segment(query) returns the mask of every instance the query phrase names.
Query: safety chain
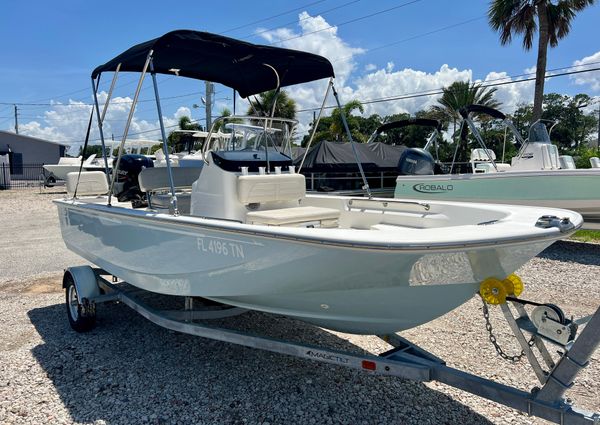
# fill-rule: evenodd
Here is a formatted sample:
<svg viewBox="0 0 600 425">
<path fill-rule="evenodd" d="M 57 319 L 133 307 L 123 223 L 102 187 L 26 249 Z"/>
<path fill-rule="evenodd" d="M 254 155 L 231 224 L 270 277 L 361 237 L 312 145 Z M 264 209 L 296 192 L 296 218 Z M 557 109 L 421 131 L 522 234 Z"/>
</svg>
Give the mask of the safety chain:
<svg viewBox="0 0 600 425">
<path fill-rule="evenodd" d="M 520 354 L 510 356 L 505 353 L 499 345 L 496 337 L 493 333 L 492 325 L 489 319 L 489 311 L 486 303 L 482 298 L 483 304 L 483 315 L 485 319 L 486 323 L 486 329 L 489 334 L 489 339 L 499 356 L 505 360 L 515 363 L 519 362 L 526 353 L 523 349 Z M 528 343 L 531 348 L 535 342 L 535 336 L 532 336 Z"/>
</svg>

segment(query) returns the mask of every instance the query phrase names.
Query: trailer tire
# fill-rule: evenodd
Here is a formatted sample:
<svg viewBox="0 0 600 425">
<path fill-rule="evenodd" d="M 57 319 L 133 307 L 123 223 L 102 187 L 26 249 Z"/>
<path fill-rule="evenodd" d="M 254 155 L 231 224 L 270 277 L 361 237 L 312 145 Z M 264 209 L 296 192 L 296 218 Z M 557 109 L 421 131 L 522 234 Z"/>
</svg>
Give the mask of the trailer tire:
<svg viewBox="0 0 600 425">
<path fill-rule="evenodd" d="M 52 175 L 48 177 L 47 177 L 45 182 L 45 186 L 48 187 L 53 187 L 56 183 L 56 178 Z"/>
<path fill-rule="evenodd" d="M 70 273 L 66 273 L 64 277 L 64 283 L 66 298 L 66 307 L 69 323 L 72 329 L 80 333 L 86 332 L 92 330 L 96 324 L 96 314 L 95 305 L 87 303 L 83 300 L 80 300 L 74 279 Z"/>
</svg>

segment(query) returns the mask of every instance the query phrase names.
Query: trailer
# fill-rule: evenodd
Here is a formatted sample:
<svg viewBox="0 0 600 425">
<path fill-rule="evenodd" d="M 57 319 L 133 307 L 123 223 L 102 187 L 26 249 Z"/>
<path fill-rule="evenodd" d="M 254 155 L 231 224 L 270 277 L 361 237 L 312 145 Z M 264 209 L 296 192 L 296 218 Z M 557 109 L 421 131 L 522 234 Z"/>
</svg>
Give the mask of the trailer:
<svg viewBox="0 0 600 425">
<path fill-rule="evenodd" d="M 600 413 L 581 410 L 563 397 L 566 390 L 571 387 L 578 373 L 587 366 L 590 358 L 600 342 L 600 306 L 592 316 L 578 320 L 568 319 L 559 307 L 552 304 L 540 304 L 509 296 L 500 306 L 507 323 L 523 350 L 521 355 L 528 359 L 540 383 L 528 392 L 450 367 L 441 359 L 396 334 L 378 336 L 394 348 L 379 355 L 369 354 L 361 355 L 261 336 L 195 322 L 196 320 L 219 319 L 245 313 L 242 308 L 203 302 L 198 298 L 184 297 L 183 309 L 157 309 L 144 302 L 139 295 L 143 290 L 126 291 L 126 283 L 101 269 L 88 266 L 69 267 L 63 275 L 68 321 L 76 332 L 85 332 L 95 328 L 97 305 L 116 301 L 126 305 L 153 323 L 170 330 L 215 340 L 360 370 L 370 373 L 393 376 L 423 382 L 437 381 L 537 417 L 559 424 L 600 424 Z M 502 357 L 507 358 L 497 343 L 491 330 L 487 305 L 484 301 L 484 313 L 491 342 Z M 553 360 L 547 345 L 558 347 L 561 353 L 557 362 Z M 584 324 L 585 328 L 579 332 L 579 327 Z"/>
</svg>

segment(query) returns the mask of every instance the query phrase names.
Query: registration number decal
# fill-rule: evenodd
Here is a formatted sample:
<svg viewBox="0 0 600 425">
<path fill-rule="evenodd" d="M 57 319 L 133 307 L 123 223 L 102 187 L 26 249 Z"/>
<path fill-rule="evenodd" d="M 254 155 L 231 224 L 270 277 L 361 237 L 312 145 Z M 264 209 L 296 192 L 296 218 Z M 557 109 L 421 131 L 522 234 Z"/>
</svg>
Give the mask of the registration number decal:
<svg viewBox="0 0 600 425">
<path fill-rule="evenodd" d="M 244 247 L 243 244 L 236 241 L 224 240 L 219 238 L 205 237 L 198 237 L 197 242 L 198 250 L 207 253 L 217 255 L 245 259 Z"/>
</svg>

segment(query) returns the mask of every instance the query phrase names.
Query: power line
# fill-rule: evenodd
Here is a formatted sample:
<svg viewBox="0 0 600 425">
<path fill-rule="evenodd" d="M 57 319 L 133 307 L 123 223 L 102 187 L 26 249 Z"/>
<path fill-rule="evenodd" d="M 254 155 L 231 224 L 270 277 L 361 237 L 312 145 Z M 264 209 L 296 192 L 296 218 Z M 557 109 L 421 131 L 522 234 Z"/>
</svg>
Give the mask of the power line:
<svg viewBox="0 0 600 425">
<path fill-rule="evenodd" d="M 302 22 L 311 18 L 315 16 L 310 16 L 290 22 L 274 27 L 256 32 L 243 37 L 241 38 L 245 39 L 278 29 L 284 28 L 288 25 L 291 25 Z M 326 10 L 325 11 L 317 12 L 316 15 L 320 15 L 349 6 L 349 5 L 357 3 L 362 0 L 353 0 L 348 2 Z"/>
<path fill-rule="evenodd" d="M 376 47 L 368 49 L 364 49 L 362 53 L 371 52 L 389 47 L 409 41 L 437 33 L 441 32 L 474 22 L 486 17 L 486 15 L 474 18 L 464 21 L 443 27 L 430 31 L 409 37 L 396 41 L 389 43 Z M 330 62 L 337 62 L 343 60 L 348 59 L 352 57 L 352 55 L 348 56 L 337 58 Z"/>
<path fill-rule="evenodd" d="M 276 44 L 295 39 L 300 38 L 336 27 L 342 26 L 395 10 L 424 0 L 413 0 L 380 11 L 365 15 L 334 25 L 319 29 L 314 31 L 290 38 L 271 43 L 269 45 Z M 327 0 L 320 0 L 291 10 L 289 11 L 266 18 L 235 28 L 219 33 L 224 34 L 241 28 L 253 25 L 257 23 L 266 21 L 307 7 L 316 4 L 323 2 Z M 13 102 L 9 104 L 44 106 L 50 106 L 50 105 L 35 101 L 31 102 Z M 55 97 L 53 98 L 58 98 L 85 91 L 90 89 L 83 88 L 79 90 Z M 360 0 L 356 0 L 328 10 L 329 11 L 341 8 Z M 122 86 L 133 84 L 134 80 Z M 8 104 L 0 101 L 0 105 Z M 170 75 L 169 79 L 174 77 Z"/>
<path fill-rule="evenodd" d="M 432 89 L 372 99 L 361 101 L 361 103 L 366 104 L 379 103 L 388 101 L 401 100 L 443 94 L 443 88 Z M 518 80 L 513 79 L 525 76 L 535 75 L 535 73 L 524 73 L 487 80 L 483 82 L 482 87 L 491 87 L 530 81 L 536 80 L 534 77 Z M 575 69 L 596 64 L 600 64 L 599 60 L 594 62 L 590 62 L 584 65 L 574 65 L 566 67 L 554 68 L 546 71 L 549 73 L 569 69 Z M 600 70 L 600 68 L 577 70 L 555 74 L 547 75 L 546 78 L 589 72 Z M 196 95 L 203 92 L 196 92 L 185 95 L 181 95 L 164 98 L 163 99 L 181 98 L 187 96 Z M 320 108 L 305 108 L 296 112 L 304 112 L 316 110 Z M 149 109 L 144 109 L 136 110 L 136 114 L 153 110 L 153 108 Z M 117 119 L 106 119 L 107 122 L 126 121 Z M 61 112 L 66 115 L 71 116 L 75 112 Z M 221 93 L 226 90 L 219 90 L 215 95 Z M 153 101 L 153 99 L 146 99 L 145 102 Z M 325 109 L 331 109 L 336 106 L 330 106 Z M 87 121 L 87 119 L 80 119 L 80 121 Z M 509 79 L 510 81 L 501 82 Z M 70 106 L 68 105 L 58 105 L 61 106 Z M 131 102 L 122 102 L 126 104 Z M 500 83 L 490 84 L 494 82 Z M 174 102 L 166 103 L 173 104 Z M 26 118 L 33 118 L 28 116 Z M 12 117 L 8 117 L 10 120 Z"/>
<path fill-rule="evenodd" d="M 409 99 L 439 95 L 444 93 L 444 88 L 437 88 L 424 91 L 401 95 L 396 95 L 360 101 L 362 105 Z M 530 78 L 486 84 L 485 82 L 481 84 L 481 88 L 495 87 L 499 86 L 522 83 L 535 80 L 535 76 Z M 596 71 L 600 70 L 600 67 L 590 69 L 564 72 L 555 74 L 547 75 L 544 77 L 547 79 L 563 76 Z M 305 108 L 296 112 L 308 112 L 318 110 L 321 108 Z M 487 81 L 505 80 L 512 77 L 509 76 Z M 337 105 L 326 106 L 325 109 L 332 109 L 337 108 Z"/>
<path fill-rule="evenodd" d="M 265 18 L 260 19 L 240 26 L 223 31 L 219 34 L 224 34 L 235 31 L 239 29 L 245 28 L 259 23 L 268 21 L 278 17 L 286 15 L 316 4 L 323 2 L 327 0 L 319 0 L 287 11 Z"/>
<path fill-rule="evenodd" d="M 274 42 L 268 44 L 270 45 L 277 44 L 296 39 L 301 38 L 330 29 L 334 28 L 338 28 L 345 25 L 363 20 L 404 7 L 423 1 L 424 0 L 413 0 L 406 2 L 399 5 L 382 10 L 366 15 L 361 16 L 335 25 L 330 25 L 326 27 L 296 36 L 286 39 L 281 40 Z"/>
<path fill-rule="evenodd" d="M 290 10 L 251 22 L 247 24 L 221 32 L 220 34 L 224 34 L 253 25 L 261 22 L 265 22 L 294 12 L 308 7 L 314 5 L 324 2 L 328 0 L 318 0 Z M 83 88 L 81 89 L 59 95 L 31 101 L 28 103 L 33 104 L 38 104 L 46 100 L 58 99 L 75 94 L 91 90 L 88 88 Z M 120 86 L 121 88 L 135 83 L 136 79 L 132 81 Z M 170 77 L 160 82 L 163 83 L 169 79 L 174 77 Z M 108 81 L 102 83 L 107 85 Z M 46 105 L 40 105 L 43 106 L 48 106 Z M 334 10 L 334 8 L 330 10 Z"/>
<path fill-rule="evenodd" d="M 360 102 L 364 104 L 382 103 L 385 102 L 438 95 L 443 93 L 443 88 L 438 88 L 420 92 L 415 92 L 411 94 L 397 95 L 381 98 L 369 99 Z M 600 66 L 596 68 L 558 73 L 558 74 L 547 75 L 546 78 L 553 78 L 563 76 L 596 71 L 600 70 Z M 535 76 L 531 78 L 502 82 L 481 85 L 483 88 L 514 84 L 535 80 Z M 159 131 L 161 128 L 155 128 L 135 133 L 131 133 L 130 136 L 150 133 Z M 296 112 L 308 112 L 320 109 L 318 108 L 305 108 Z M 76 140 L 72 140 L 70 141 L 57 141 L 55 142 L 70 143 L 79 143 L 82 141 Z M 328 106 L 324 109 L 332 109 L 337 108 L 337 106 Z M 173 128 L 179 125 L 172 125 L 164 128 Z M 496 80 L 502 80 L 512 77 L 504 77 Z M 89 140 L 92 141 L 100 141 L 100 138 Z M 202 120 L 195 120 L 191 122 L 197 122 Z M 579 67 L 579 65 L 574 67 Z"/>
</svg>

